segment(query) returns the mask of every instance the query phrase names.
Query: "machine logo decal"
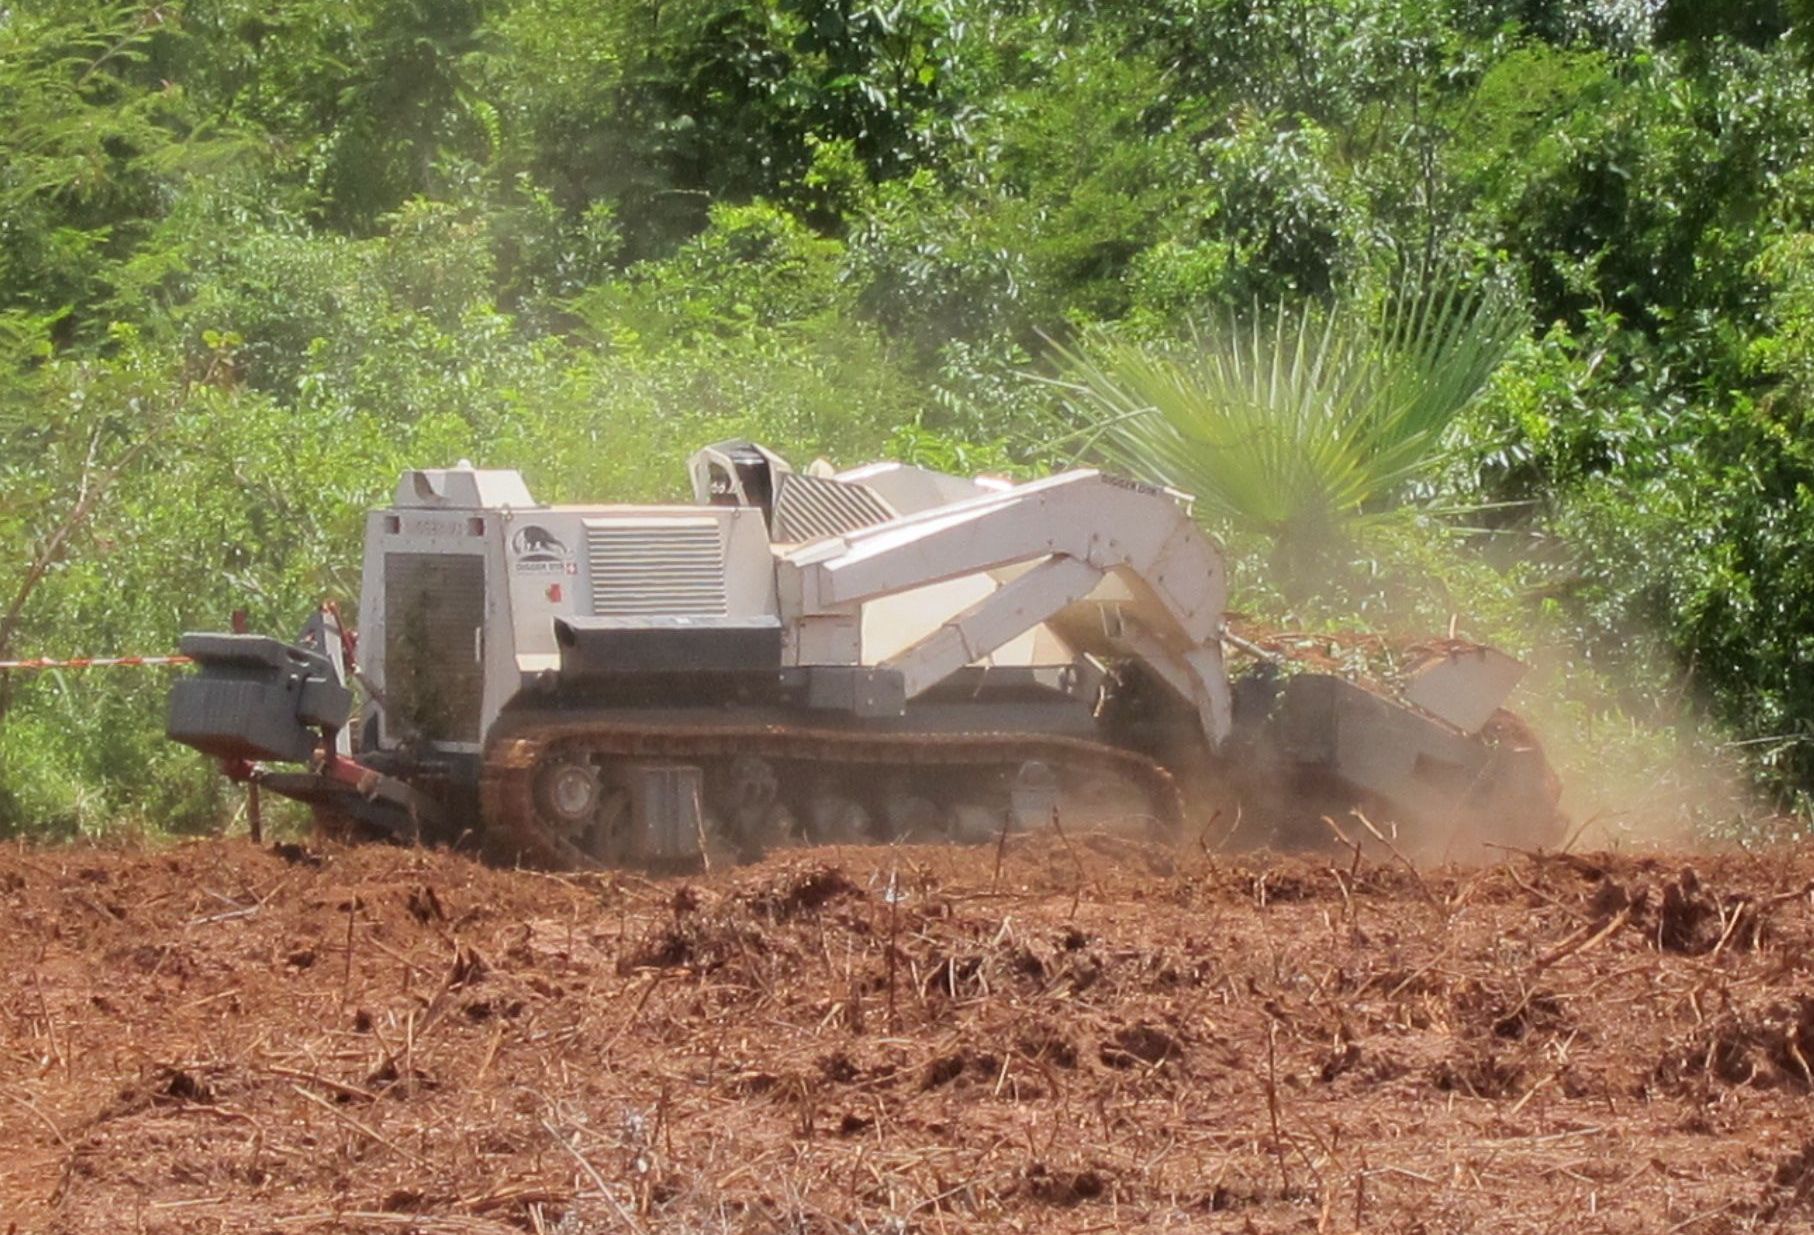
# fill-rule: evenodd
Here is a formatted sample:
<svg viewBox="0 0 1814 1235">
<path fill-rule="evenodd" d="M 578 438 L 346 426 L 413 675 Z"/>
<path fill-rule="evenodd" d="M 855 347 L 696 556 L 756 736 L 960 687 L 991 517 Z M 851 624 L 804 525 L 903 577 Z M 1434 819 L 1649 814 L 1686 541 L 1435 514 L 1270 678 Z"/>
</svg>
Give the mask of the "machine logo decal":
<svg viewBox="0 0 1814 1235">
<path fill-rule="evenodd" d="M 517 530 L 512 539 L 512 548 L 516 558 L 516 572 L 523 574 L 560 573 L 573 574 L 578 569 L 565 542 L 540 525 L 529 524 Z"/>
</svg>

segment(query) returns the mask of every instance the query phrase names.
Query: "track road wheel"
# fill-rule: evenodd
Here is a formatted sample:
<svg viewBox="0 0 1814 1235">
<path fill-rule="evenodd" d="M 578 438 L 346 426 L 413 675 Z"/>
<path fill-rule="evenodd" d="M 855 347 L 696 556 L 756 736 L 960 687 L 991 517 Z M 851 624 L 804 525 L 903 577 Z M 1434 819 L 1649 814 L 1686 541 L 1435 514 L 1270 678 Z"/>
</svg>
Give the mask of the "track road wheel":
<svg viewBox="0 0 1814 1235">
<path fill-rule="evenodd" d="M 622 863 L 625 855 L 630 809 L 629 797 L 620 787 L 605 783 L 597 766 L 582 754 L 570 753 L 548 759 L 534 770 L 533 791 L 539 827 L 548 845 L 566 856 L 570 864 L 581 867 Z"/>
</svg>

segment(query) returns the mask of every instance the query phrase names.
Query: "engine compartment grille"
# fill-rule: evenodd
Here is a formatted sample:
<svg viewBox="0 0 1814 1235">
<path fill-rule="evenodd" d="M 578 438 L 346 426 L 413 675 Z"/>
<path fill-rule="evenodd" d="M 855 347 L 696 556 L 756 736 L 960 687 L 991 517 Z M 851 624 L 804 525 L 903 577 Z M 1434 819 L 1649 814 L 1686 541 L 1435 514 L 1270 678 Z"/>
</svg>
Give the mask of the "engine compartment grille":
<svg viewBox="0 0 1814 1235">
<path fill-rule="evenodd" d="M 896 513 L 879 495 L 864 485 L 797 473 L 782 473 L 775 502 L 773 522 L 774 539 L 781 543 L 799 543 L 840 534 L 896 518 Z"/>
<path fill-rule="evenodd" d="M 587 557 L 593 616 L 641 617 L 670 616 L 718 617 L 727 614 L 726 562 L 722 528 L 717 518 L 694 519 L 628 520 L 587 524 Z"/>
<path fill-rule="evenodd" d="M 478 741 L 483 689 L 483 667 L 479 660 L 480 634 L 485 618 L 485 561 L 475 554 L 435 553 L 388 553 L 384 560 L 384 687 L 391 724 L 430 741 Z"/>
</svg>

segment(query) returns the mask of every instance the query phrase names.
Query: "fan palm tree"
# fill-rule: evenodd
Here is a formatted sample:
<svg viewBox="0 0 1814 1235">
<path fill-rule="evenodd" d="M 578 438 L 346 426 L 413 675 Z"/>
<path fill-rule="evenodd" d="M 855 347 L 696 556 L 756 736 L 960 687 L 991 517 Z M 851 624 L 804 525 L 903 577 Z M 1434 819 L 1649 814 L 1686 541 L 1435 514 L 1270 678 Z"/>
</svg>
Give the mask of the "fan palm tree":
<svg viewBox="0 0 1814 1235">
<path fill-rule="evenodd" d="M 1143 479 L 1192 493 L 1200 516 L 1226 530 L 1269 536 L 1288 590 L 1313 588 L 1322 565 L 1363 525 L 1402 504 L 1439 461 L 1455 417 L 1476 399 L 1523 329 L 1526 320 L 1509 295 L 1496 291 L 1466 293 L 1447 279 L 1408 282 L 1376 318 L 1351 308 L 1291 304 L 1201 331 L 1182 344 L 1146 345 L 1098 328 L 1071 345 L 1055 345 L 1065 405 L 1081 423 L 1081 453 Z"/>
</svg>

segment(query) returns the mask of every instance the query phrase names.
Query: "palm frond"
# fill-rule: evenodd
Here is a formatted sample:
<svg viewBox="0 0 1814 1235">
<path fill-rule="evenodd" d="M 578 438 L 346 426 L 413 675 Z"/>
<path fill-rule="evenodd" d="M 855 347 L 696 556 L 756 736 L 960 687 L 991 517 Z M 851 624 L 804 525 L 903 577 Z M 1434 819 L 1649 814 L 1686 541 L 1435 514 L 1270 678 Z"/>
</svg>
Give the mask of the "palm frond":
<svg viewBox="0 0 1814 1235">
<path fill-rule="evenodd" d="M 1071 346 L 1054 345 L 1061 370 L 1055 384 L 1078 425 L 1073 439 L 1110 467 L 1196 495 L 1199 510 L 1212 522 L 1280 537 L 1327 536 L 1396 504 L 1410 483 L 1430 470 L 1457 415 L 1477 397 L 1525 325 L 1513 299 L 1495 291 L 1469 292 L 1447 278 L 1406 279 L 1377 319 L 1307 303 L 1225 320 L 1177 345 L 1140 344 L 1099 328 Z"/>
</svg>

